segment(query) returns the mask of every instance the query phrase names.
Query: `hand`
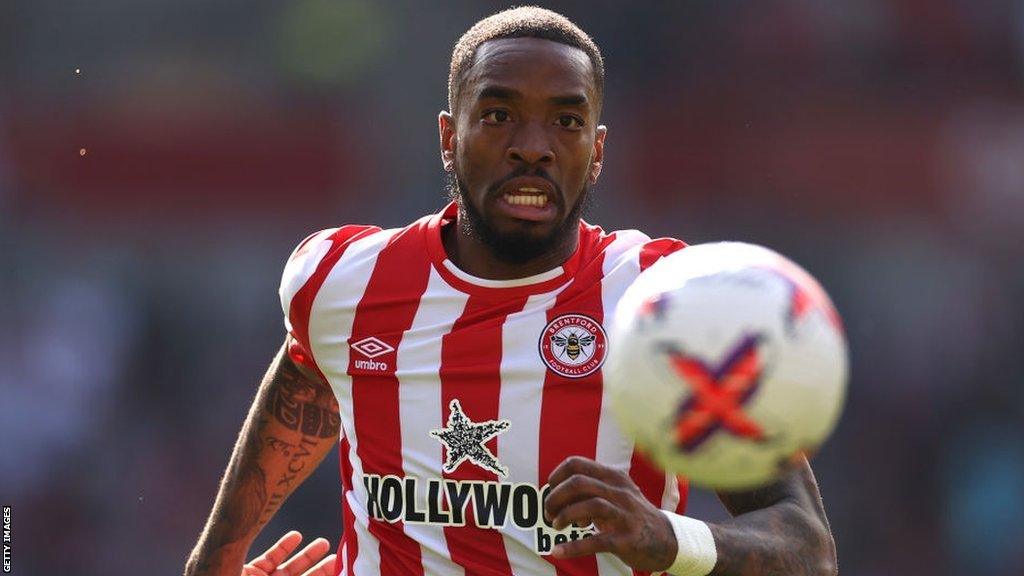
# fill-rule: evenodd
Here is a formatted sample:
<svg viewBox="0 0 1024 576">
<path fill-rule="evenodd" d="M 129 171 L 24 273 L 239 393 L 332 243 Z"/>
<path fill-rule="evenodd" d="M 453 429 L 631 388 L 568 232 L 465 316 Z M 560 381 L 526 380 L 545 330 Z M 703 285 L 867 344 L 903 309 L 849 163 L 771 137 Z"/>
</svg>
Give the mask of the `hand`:
<svg viewBox="0 0 1024 576">
<path fill-rule="evenodd" d="M 675 559 L 678 547 L 671 524 L 664 514 L 647 500 L 627 474 L 586 458 L 572 456 L 560 464 L 549 476 L 550 491 L 544 506 L 545 516 L 555 528 L 561 530 L 572 524 L 579 526 L 595 525 L 598 532 L 592 536 L 558 545 L 551 551 L 554 558 L 572 558 L 602 552 L 611 552 L 633 568 L 643 571 L 659 571 L 668 568 Z"/>
<path fill-rule="evenodd" d="M 326 539 L 318 538 L 308 545 L 300 552 L 288 559 L 302 541 L 302 535 L 295 530 L 286 534 L 261 555 L 243 566 L 241 576 L 332 576 L 334 572 L 336 554 L 323 557 L 330 550 L 330 544 Z"/>
</svg>

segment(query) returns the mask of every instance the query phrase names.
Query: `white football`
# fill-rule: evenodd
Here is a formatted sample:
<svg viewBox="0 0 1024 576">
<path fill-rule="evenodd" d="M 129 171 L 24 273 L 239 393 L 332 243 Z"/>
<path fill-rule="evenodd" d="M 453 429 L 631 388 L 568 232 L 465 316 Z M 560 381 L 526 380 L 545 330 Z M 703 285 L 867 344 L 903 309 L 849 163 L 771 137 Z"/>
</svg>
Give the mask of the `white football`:
<svg viewBox="0 0 1024 576">
<path fill-rule="evenodd" d="M 661 259 L 640 275 L 619 302 L 609 336 L 609 355 L 604 370 L 612 408 L 622 429 L 635 440 L 637 447 L 666 470 L 688 477 L 692 483 L 717 490 L 746 490 L 777 480 L 802 455 L 813 453 L 835 429 L 843 405 L 848 374 L 847 344 L 839 316 L 821 285 L 798 265 L 765 247 L 736 242 L 694 245 Z"/>
</svg>

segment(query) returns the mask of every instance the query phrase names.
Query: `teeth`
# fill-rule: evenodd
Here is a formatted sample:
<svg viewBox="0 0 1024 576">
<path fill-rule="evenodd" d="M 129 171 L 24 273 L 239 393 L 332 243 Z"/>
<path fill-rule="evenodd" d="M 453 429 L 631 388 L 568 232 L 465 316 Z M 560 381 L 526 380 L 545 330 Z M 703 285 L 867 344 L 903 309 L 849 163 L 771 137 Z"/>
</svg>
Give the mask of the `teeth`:
<svg viewBox="0 0 1024 576">
<path fill-rule="evenodd" d="M 513 205 L 525 205 L 538 207 L 542 207 L 546 205 L 548 201 L 546 195 L 528 194 L 506 194 L 504 197 L 505 201 Z M 519 191 L 523 191 L 540 192 L 540 190 L 529 188 L 520 188 Z"/>
</svg>

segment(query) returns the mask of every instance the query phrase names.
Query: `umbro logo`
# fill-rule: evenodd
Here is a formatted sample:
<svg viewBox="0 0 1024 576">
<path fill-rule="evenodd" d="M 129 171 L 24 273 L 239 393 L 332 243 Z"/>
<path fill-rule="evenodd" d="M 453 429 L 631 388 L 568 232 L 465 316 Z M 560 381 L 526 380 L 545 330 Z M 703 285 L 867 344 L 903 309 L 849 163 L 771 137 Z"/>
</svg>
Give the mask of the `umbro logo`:
<svg viewBox="0 0 1024 576">
<path fill-rule="evenodd" d="M 389 366 L 387 362 L 373 360 L 374 358 L 394 351 L 394 348 L 376 337 L 368 337 L 352 344 L 351 348 L 367 359 L 354 359 L 354 367 L 360 369 L 379 371 L 385 371 L 389 370 Z"/>
<path fill-rule="evenodd" d="M 387 353 L 394 351 L 393 347 L 375 337 L 368 337 L 352 344 L 351 347 L 366 357 L 372 359 Z"/>
</svg>

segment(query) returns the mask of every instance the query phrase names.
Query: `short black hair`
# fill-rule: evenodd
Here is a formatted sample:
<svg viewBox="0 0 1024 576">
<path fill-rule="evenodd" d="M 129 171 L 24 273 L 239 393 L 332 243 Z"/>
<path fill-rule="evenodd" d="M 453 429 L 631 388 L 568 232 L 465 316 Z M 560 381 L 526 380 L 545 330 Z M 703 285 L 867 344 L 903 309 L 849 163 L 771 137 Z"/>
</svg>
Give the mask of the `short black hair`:
<svg viewBox="0 0 1024 576">
<path fill-rule="evenodd" d="M 530 37 L 549 40 L 577 48 L 585 52 L 591 61 L 598 98 L 597 109 L 600 110 L 604 87 L 604 62 L 598 47 L 591 37 L 566 17 L 553 11 L 535 6 L 521 6 L 498 12 L 479 21 L 463 34 L 455 45 L 452 55 L 448 83 L 448 98 L 449 110 L 454 113 L 465 75 L 472 65 L 479 46 L 485 42 L 496 39 Z"/>
</svg>

